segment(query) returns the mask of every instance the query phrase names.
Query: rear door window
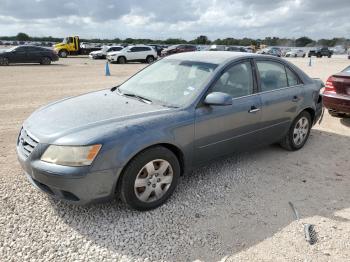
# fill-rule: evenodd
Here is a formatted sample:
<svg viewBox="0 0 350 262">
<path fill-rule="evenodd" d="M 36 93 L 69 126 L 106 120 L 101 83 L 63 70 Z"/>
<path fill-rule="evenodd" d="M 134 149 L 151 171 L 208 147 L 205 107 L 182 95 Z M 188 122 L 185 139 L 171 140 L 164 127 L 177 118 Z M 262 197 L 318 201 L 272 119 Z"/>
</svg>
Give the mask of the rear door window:
<svg viewBox="0 0 350 262">
<path fill-rule="evenodd" d="M 286 72 L 284 65 L 281 64 L 276 62 L 270 61 L 257 61 L 256 63 L 260 77 L 260 81 L 261 89 L 262 92 L 275 90 L 281 88 L 288 87 L 288 82 Z"/>
</svg>

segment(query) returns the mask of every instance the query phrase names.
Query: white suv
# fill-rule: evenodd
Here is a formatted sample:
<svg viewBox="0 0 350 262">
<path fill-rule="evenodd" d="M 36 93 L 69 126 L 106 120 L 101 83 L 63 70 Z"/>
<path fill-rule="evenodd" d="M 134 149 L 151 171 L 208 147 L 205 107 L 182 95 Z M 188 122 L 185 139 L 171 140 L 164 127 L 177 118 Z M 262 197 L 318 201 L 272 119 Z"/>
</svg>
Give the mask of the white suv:
<svg viewBox="0 0 350 262">
<path fill-rule="evenodd" d="M 115 52 L 111 52 L 107 54 L 107 58 L 109 62 L 113 63 L 117 62 L 120 64 L 124 64 L 128 62 L 129 61 L 135 61 L 151 63 L 155 61 L 157 58 L 157 53 L 152 47 L 144 45 L 136 45 L 134 46 L 129 46 L 119 51 Z"/>
</svg>

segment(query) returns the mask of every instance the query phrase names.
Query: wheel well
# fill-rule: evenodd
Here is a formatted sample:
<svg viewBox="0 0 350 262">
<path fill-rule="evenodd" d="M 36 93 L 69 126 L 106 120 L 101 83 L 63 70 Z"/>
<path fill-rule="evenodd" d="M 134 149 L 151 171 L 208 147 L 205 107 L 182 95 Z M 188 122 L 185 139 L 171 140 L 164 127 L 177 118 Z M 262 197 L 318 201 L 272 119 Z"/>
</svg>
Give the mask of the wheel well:
<svg viewBox="0 0 350 262">
<path fill-rule="evenodd" d="M 304 111 L 308 112 L 310 114 L 311 118 L 311 121 L 313 124 L 315 115 L 315 110 L 311 108 L 307 108 L 302 111 Z"/>
<path fill-rule="evenodd" d="M 117 181 L 114 191 L 118 194 L 120 187 L 119 189 L 121 182 L 120 184 L 121 179 L 120 179 L 123 174 L 125 168 L 133 158 L 134 158 L 142 152 L 153 147 L 160 146 L 164 147 L 171 151 L 173 153 L 174 153 L 178 160 L 179 161 L 181 173 L 180 172 L 181 177 L 184 173 L 185 168 L 183 152 L 176 146 L 172 144 L 166 143 L 162 143 L 158 144 L 155 144 L 145 148 L 133 156 L 123 168 Z"/>
<path fill-rule="evenodd" d="M 124 58 L 126 60 L 128 59 L 123 55 L 119 56 L 118 56 L 117 60 L 119 60 L 119 58 Z"/>
</svg>

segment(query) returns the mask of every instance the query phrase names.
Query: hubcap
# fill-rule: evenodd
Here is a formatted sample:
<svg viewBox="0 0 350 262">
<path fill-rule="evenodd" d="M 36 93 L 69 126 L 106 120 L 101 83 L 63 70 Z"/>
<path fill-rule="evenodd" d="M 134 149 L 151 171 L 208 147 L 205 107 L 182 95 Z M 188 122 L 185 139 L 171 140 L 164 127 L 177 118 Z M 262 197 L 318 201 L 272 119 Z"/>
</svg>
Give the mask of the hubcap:
<svg viewBox="0 0 350 262">
<path fill-rule="evenodd" d="M 294 128 L 293 135 L 293 140 L 295 144 L 296 145 L 298 146 L 302 144 L 305 140 L 308 133 L 309 127 L 309 122 L 307 118 L 305 117 L 303 117 L 299 119 Z"/>
<path fill-rule="evenodd" d="M 161 159 L 157 159 L 151 161 L 144 166 L 139 172 L 136 178 L 134 186 L 134 191 L 138 199 L 144 202 L 153 202 L 163 197 L 170 187 L 173 179 L 173 171 L 172 167 L 168 161 Z"/>
</svg>

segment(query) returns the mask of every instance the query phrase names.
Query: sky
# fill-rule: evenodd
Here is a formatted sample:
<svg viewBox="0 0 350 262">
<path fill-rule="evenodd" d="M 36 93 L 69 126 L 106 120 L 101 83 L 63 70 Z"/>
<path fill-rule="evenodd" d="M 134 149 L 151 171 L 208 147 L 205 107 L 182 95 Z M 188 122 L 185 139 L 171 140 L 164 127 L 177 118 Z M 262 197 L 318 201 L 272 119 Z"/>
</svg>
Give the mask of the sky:
<svg viewBox="0 0 350 262">
<path fill-rule="evenodd" d="M 338 37 L 345 37 L 350 38 L 350 0 L 209 0 L 71 0 L 0 0 L 0 36 L 15 35 L 19 32 L 24 32 L 32 36 L 47 36 L 62 37 L 70 35 L 78 35 L 85 38 L 139 38 L 164 39 L 171 37 L 189 40 L 193 39 L 200 35 L 205 35 L 212 40 L 229 37 L 240 38 L 246 37 L 255 38 L 263 38 L 267 36 L 285 37 L 289 38 L 307 36 L 314 39 Z"/>
</svg>

